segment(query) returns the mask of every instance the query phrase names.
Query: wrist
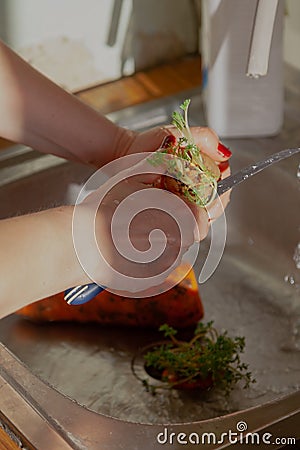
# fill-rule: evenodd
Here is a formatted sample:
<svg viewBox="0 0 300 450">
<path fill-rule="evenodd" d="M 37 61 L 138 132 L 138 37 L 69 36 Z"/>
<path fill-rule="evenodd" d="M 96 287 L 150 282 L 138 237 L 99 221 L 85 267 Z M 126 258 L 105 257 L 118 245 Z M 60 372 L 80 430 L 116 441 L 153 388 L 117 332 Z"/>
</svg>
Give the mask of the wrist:
<svg viewBox="0 0 300 450">
<path fill-rule="evenodd" d="M 109 215 L 110 209 L 100 205 L 96 215 L 94 213 L 94 202 L 98 200 L 93 199 L 93 194 L 90 194 L 86 200 L 76 206 L 75 215 L 73 206 L 67 206 L 57 210 L 57 215 L 61 217 L 61 222 L 58 226 L 64 239 L 67 251 L 67 259 L 70 263 L 70 275 L 67 276 L 68 282 L 67 288 L 80 285 L 95 283 L 101 286 L 105 285 L 111 273 L 107 266 L 105 256 L 109 254 L 111 250 L 110 235 L 110 221 L 107 219 Z M 60 257 L 64 258 L 63 253 Z M 59 223 L 58 219 L 55 223 Z"/>
<path fill-rule="evenodd" d="M 57 257 L 57 265 L 61 268 L 63 275 L 63 289 L 76 285 L 81 284 L 91 283 L 91 281 L 86 274 L 81 265 L 78 259 L 74 245 L 73 239 L 72 226 L 74 207 L 72 206 L 63 206 L 61 207 L 55 208 L 46 212 L 47 216 L 50 214 L 51 231 L 53 234 L 53 240 L 59 247 L 59 251 Z"/>
<path fill-rule="evenodd" d="M 129 150 L 132 148 L 138 134 L 138 133 L 132 130 L 121 127 L 118 127 L 116 131 L 115 137 L 112 150 L 112 158 L 110 159 L 117 159 L 124 156 L 129 154 L 133 152 Z"/>
<path fill-rule="evenodd" d="M 116 137 L 114 150 L 115 158 L 130 154 L 148 152 L 153 152 L 160 148 L 164 145 L 165 141 L 172 133 L 168 127 L 156 127 L 142 132 L 138 132 L 126 129 L 120 128 Z"/>
</svg>

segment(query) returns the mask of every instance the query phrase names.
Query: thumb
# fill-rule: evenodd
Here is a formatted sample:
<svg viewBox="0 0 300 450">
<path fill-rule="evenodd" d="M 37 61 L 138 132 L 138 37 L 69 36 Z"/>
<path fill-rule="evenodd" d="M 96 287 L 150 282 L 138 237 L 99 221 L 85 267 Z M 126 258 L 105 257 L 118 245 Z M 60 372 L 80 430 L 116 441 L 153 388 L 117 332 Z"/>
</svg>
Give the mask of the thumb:
<svg viewBox="0 0 300 450">
<path fill-rule="evenodd" d="M 167 127 L 155 127 L 140 133 L 138 133 L 134 141 L 131 146 L 130 153 L 148 152 L 152 152 L 162 147 L 163 143 L 167 137 L 171 134 Z"/>
</svg>

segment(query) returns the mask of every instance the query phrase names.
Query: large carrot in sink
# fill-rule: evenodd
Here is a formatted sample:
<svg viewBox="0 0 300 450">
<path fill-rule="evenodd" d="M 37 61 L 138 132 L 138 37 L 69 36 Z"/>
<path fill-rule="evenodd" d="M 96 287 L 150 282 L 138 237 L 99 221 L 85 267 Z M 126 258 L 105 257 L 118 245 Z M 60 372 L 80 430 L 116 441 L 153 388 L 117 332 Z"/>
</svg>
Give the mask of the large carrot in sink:
<svg viewBox="0 0 300 450">
<path fill-rule="evenodd" d="M 161 324 L 168 323 L 171 327 L 182 328 L 194 325 L 203 317 L 203 306 L 199 295 L 197 283 L 193 269 L 191 269 L 185 277 L 178 285 L 163 293 L 153 297 L 137 299 L 127 298 L 118 296 L 105 290 L 89 302 L 82 305 L 74 306 L 70 306 L 63 300 L 64 294 L 61 293 L 39 301 L 20 309 L 16 313 L 31 320 L 41 322 L 57 321 L 92 322 L 97 322 L 103 324 L 109 324 L 148 327 L 158 328 Z M 186 267 L 182 266 L 176 272 L 186 270 Z"/>
</svg>

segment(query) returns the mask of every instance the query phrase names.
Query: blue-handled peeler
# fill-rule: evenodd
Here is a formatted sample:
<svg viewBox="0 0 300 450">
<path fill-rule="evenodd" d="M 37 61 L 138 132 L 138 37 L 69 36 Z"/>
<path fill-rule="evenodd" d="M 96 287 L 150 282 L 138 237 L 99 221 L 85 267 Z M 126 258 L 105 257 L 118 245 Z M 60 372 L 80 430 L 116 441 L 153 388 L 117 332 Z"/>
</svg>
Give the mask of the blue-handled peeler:
<svg viewBox="0 0 300 450">
<path fill-rule="evenodd" d="M 95 283 L 91 283 L 89 284 L 76 286 L 65 291 L 64 300 L 70 305 L 78 305 L 83 304 L 91 300 L 105 289 L 105 287 L 100 286 Z"/>
</svg>

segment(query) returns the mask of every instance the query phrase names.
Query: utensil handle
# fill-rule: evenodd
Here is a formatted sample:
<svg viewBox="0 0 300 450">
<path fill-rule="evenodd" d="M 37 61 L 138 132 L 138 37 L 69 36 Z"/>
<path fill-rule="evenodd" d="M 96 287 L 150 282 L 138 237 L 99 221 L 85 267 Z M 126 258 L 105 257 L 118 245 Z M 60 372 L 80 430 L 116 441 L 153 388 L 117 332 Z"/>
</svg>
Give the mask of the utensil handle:
<svg viewBox="0 0 300 450">
<path fill-rule="evenodd" d="M 235 173 L 225 178 L 218 182 L 217 189 L 218 195 L 222 195 L 225 192 L 234 187 L 238 185 L 242 182 L 265 169 L 273 164 L 278 162 L 284 159 L 292 156 L 300 152 L 300 147 L 296 148 L 292 148 L 283 150 L 269 156 L 263 160 L 250 165 Z"/>
<path fill-rule="evenodd" d="M 91 300 L 100 293 L 105 290 L 105 287 L 100 286 L 95 283 L 91 283 L 89 284 L 76 286 L 76 287 L 65 290 L 64 300 L 70 305 L 78 305 L 83 304 Z"/>
</svg>

